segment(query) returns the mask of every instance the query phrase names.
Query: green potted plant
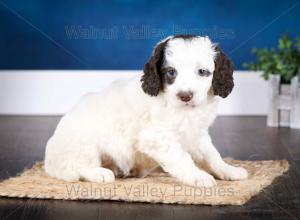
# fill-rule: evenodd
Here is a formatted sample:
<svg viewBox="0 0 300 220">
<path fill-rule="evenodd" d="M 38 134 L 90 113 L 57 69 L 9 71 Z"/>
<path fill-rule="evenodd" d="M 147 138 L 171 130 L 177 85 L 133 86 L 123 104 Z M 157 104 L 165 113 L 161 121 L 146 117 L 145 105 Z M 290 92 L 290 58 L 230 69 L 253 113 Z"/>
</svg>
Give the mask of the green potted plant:
<svg viewBox="0 0 300 220">
<path fill-rule="evenodd" d="M 264 79 L 269 81 L 269 109 L 267 123 L 270 126 L 289 126 L 293 128 L 300 128 L 300 93 L 299 89 L 300 69 L 300 38 L 293 39 L 286 34 L 279 39 L 277 48 L 273 48 L 269 49 L 265 48 L 255 48 L 251 51 L 256 55 L 256 61 L 245 63 L 243 66 L 251 70 L 258 71 L 263 71 L 262 75 Z"/>
</svg>

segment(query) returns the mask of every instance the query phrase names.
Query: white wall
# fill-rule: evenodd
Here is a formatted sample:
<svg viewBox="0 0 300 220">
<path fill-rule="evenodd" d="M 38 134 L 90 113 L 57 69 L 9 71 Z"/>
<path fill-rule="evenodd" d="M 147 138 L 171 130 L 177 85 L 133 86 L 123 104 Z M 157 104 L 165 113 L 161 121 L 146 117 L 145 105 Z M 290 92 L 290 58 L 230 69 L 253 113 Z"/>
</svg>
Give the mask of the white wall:
<svg viewBox="0 0 300 220">
<path fill-rule="evenodd" d="M 139 71 L 78 71 L 70 70 L 66 71 L 48 70 L 43 70 L 39 71 L 0 71 L 0 114 L 44 115 L 63 114 L 85 93 L 93 91 L 97 91 L 105 87 L 113 80 L 117 78 L 127 78 L 139 73 Z M 259 76 L 262 73 L 242 71 L 237 71 L 234 73 L 235 83 L 235 88 L 229 97 L 221 101 L 219 108 L 219 114 L 224 115 L 265 115 L 267 112 L 267 83 Z"/>
</svg>

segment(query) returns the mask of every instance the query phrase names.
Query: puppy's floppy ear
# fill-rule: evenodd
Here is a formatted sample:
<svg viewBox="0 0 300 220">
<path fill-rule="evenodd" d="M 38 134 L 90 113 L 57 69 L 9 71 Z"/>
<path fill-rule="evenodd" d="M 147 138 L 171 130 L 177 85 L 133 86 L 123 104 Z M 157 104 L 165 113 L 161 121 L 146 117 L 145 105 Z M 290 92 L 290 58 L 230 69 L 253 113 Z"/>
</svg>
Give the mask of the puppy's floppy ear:
<svg viewBox="0 0 300 220">
<path fill-rule="evenodd" d="M 227 97 L 231 92 L 234 86 L 233 77 L 233 64 L 232 62 L 225 54 L 220 48 L 218 45 L 215 49 L 217 53 L 215 60 L 215 70 L 213 74 L 212 85 L 214 95 L 218 95 L 222 97 L 223 98 Z"/>
<path fill-rule="evenodd" d="M 168 40 L 166 40 L 161 42 L 155 47 L 152 55 L 148 62 L 145 64 L 144 69 L 144 73 L 142 76 L 141 80 L 142 84 L 142 88 L 144 92 L 152 96 L 157 96 L 159 92 L 162 87 L 162 83 L 161 74 L 160 70 L 164 60 L 164 54 L 166 45 Z"/>
</svg>

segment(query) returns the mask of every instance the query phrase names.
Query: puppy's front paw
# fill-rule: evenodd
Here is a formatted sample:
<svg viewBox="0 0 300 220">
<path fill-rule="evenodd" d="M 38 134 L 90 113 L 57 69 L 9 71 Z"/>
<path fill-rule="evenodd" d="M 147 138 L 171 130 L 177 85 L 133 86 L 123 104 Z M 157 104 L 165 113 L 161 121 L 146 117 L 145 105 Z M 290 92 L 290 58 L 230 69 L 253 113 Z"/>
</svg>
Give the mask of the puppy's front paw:
<svg viewBox="0 0 300 220">
<path fill-rule="evenodd" d="M 185 177 L 181 178 L 181 181 L 186 184 L 193 186 L 200 187 L 215 187 L 217 184 L 213 176 L 203 171 L 199 170 L 198 171 L 189 175 L 187 173 Z"/>
<path fill-rule="evenodd" d="M 228 180 L 232 180 L 232 181 L 236 180 L 240 180 L 247 179 L 248 175 L 248 174 L 247 170 L 241 167 L 236 167 L 229 165 L 226 166 L 219 170 L 221 171 L 217 173 L 217 176 L 221 179 Z"/>
</svg>

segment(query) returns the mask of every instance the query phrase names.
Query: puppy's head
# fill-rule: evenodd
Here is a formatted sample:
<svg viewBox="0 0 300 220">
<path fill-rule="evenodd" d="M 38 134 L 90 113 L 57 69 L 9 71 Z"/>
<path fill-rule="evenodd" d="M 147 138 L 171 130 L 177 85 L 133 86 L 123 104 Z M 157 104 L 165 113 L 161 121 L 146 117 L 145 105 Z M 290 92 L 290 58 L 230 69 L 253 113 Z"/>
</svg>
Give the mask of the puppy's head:
<svg viewBox="0 0 300 220">
<path fill-rule="evenodd" d="M 210 41 L 208 37 L 201 37 L 190 35 L 180 35 L 170 37 L 158 43 L 154 49 L 151 57 L 144 67 L 144 73 L 141 79 L 144 92 L 152 96 L 157 96 L 160 92 L 167 97 L 168 101 L 177 106 L 190 106 L 194 107 L 206 102 L 210 94 L 217 95 L 224 98 L 229 95 L 234 85 L 232 76 L 233 72 L 233 65 L 229 58 L 225 55 L 221 49 Z"/>
</svg>

